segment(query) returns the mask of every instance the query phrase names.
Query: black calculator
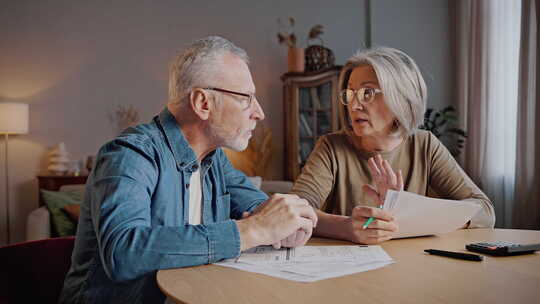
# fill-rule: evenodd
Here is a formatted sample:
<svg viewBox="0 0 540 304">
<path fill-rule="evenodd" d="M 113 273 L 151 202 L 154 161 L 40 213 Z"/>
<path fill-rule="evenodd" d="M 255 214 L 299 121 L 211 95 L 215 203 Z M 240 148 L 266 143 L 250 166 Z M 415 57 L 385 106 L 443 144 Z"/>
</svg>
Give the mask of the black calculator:
<svg viewBox="0 0 540 304">
<path fill-rule="evenodd" d="M 492 242 L 481 242 L 468 244 L 465 246 L 467 250 L 477 252 L 483 253 L 496 256 L 507 256 L 527 254 L 533 253 L 538 250 L 540 250 L 540 243 L 534 244 L 518 244 L 510 242 L 500 241 L 496 241 Z"/>
</svg>

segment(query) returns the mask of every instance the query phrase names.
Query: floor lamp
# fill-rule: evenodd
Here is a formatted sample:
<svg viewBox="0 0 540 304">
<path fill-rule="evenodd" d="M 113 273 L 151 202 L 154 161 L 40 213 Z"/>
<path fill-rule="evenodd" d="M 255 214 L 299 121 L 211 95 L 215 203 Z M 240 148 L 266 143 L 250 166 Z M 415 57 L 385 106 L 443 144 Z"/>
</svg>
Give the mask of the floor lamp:
<svg viewBox="0 0 540 304">
<path fill-rule="evenodd" d="M 27 134 L 29 127 L 29 105 L 27 104 L 11 102 L 0 102 L 0 134 L 3 134 L 5 139 L 5 159 L 4 163 L 5 171 L 5 194 L 6 198 L 5 202 L 6 218 L 6 226 L 7 244 L 10 244 L 10 198 L 9 191 L 10 189 L 9 178 L 8 147 L 9 135 L 18 134 Z"/>
</svg>

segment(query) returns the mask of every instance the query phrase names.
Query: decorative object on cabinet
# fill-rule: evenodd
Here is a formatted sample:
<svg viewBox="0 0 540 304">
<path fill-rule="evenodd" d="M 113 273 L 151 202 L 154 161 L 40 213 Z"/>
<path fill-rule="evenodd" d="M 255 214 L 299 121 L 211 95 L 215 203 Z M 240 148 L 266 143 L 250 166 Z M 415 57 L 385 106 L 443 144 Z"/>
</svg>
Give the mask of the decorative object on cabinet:
<svg viewBox="0 0 540 304">
<path fill-rule="evenodd" d="M 305 49 L 297 46 L 297 39 L 294 33 L 295 19 L 289 16 L 287 25 L 284 24 L 281 19 L 278 18 L 279 31 L 277 35 L 279 43 L 284 44 L 288 46 L 288 72 L 303 72 L 307 67 L 305 62 L 309 59 L 311 63 L 310 67 L 313 71 L 333 66 L 334 58 L 331 51 L 321 46 L 312 46 L 309 57 Z M 311 28 L 307 40 L 307 42 L 314 39 L 318 39 L 322 41 L 319 36 L 323 33 L 323 25 L 317 24 Z"/>
<path fill-rule="evenodd" d="M 64 175 L 68 172 L 70 164 L 69 154 L 68 153 L 63 142 L 61 142 L 54 148 L 48 153 L 48 164 L 47 168 L 48 172 L 52 175 Z"/>
<path fill-rule="evenodd" d="M 291 72 L 304 72 L 305 66 L 305 52 L 304 48 L 293 47 L 289 47 L 288 52 L 288 71 Z"/>
<path fill-rule="evenodd" d="M 277 33 L 278 40 L 280 44 L 286 44 L 289 48 L 294 47 L 296 47 L 296 40 L 297 42 L 296 36 L 294 32 L 295 19 L 293 17 L 289 17 L 288 20 L 288 25 L 285 25 L 281 19 L 282 18 L 278 18 L 277 21 L 280 28 L 278 34 Z"/>
<path fill-rule="evenodd" d="M 5 160 L 4 164 L 5 172 L 5 201 L 6 215 L 5 213 L 6 221 L 6 243 L 10 244 L 10 192 L 9 173 L 8 150 L 9 135 L 18 134 L 27 134 L 29 127 L 29 105 L 27 104 L 12 102 L 2 102 L 0 105 L 0 134 L 3 134 L 5 139 Z"/>
<path fill-rule="evenodd" d="M 337 103 L 338 81 L 341 66 L 334 67 L 315 72 L 297 73 L 286 73 L 281 78 L 284 85 L 283 90 L 284 98 L 283 102 L 285 117 L 285 167 L 286 179 L 294 181 L 314 147 L 315 143 L 320 136 L 338 130 L 339 126 L 338 114 L 339 104 Z"/>
<path fill-rule="evenodd" d="M 284 24 L 280 18 L 278 18 L 278 23 L 280 30 L 277 35 L 280 44 L 286 44 L 288 47 L 288 72 L 303 72 L 305 65 L 305 57 L 304 48 L 298 47 L 296 45 L 296 36 L 293 31 L 294 30 L 295 20 L 293 17 L 288 17 L 288 25 L 284 25 Z"/>
<path fill-rule="evenodd" d="M 320 36 L 324 33 L 322 25 L 315 25 L 310 31 L 308 38 L 308 45 L 311 40 L 317 39 L 320 41 L 320 45 L 309 45 L 305 51 L 305 72 L 314 71 L 318 71 L 324 69 L 330 68 L 334 66 L 335 60 L 335 56 L 331 50 L 323 46 L 324 42 Z"/>
</svg>

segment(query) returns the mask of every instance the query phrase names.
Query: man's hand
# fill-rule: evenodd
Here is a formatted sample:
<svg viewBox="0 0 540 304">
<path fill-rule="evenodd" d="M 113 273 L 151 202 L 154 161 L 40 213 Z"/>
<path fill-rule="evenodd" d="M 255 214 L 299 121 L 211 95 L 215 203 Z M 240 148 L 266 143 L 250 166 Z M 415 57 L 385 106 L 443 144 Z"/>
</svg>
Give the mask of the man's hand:
<svg viewBox="0 0 540 304">
<path fill-rule="evenodd" d="M 292 248 L 301 246 L 305 245 L 310 238 L 312 234 L 312 230 L 307 232 L 301 229 L 300 229 L 279 242 L 272 244 L 275 249 L 280 249 L 281 247 L 288 248 Z"/>
<path fill-rule="evenodd" d="M 350 240 L 353 242 L 365 244 L 376 244 L 391 239 L 394 232 L 398 231 L 398 226 L 393 217 L 389 212 L 378 208 L 361 206 L 357 206 L 353 210 L 350 218 L 351 222 L 351 232 Z M 362 227 L 370 216 L 375 218 L 366 229 Z"/>
<path fill-rule="evenodd" d="M 281 243 L 282 239 L 289 245 L 304 244 L 308 240 L 312 233 L 313 229 L 317 223 L 317 217 L 313 209 L 306 200 L 302 199 L 295 195 L 283 194 L 275 194 L 268 200 L 255 209 L 251 215 L 244 213 L 244 219 L 236 221 L 240 232 L 241 242 L 241 250 L 243 250 L 260 245 L 267 245 Z M 299 231 L 300 230 L 304 231 L 304 235 Z"/>
<path fill-rule="evenodd" d="M 272 246 L 276 249 L 280 249 L 281 247 L 288 248 L 292 248 L 301 246 L 305 245 L 310 238 L 312 234 L 312 231 L 307 232 L 301 229 L 299 229 L 294 233 L 290 235 L 286 238 L 276 243 L 273 243 Z M 248 217 L 252 214 L 249 212 L 244 212 L 242 216 L 243 219 Z"/>
</svg>

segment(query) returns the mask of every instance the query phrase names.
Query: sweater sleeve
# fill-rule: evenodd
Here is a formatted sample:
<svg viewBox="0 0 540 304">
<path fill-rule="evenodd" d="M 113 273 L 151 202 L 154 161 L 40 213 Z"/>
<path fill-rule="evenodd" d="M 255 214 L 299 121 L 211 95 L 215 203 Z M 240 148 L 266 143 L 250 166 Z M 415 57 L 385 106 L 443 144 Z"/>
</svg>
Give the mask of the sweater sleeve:
<svg viewBox="0 0 540 304">
<path fill-rule="evenodd" d="M 318 209 L 324 209 L 323 205 L 333 188 L 334 184 L 334 169 L 331 145 L 326 137 L 323 137 L 318 140 L 314 149 L 311 153 L 301 173 L 294 183 L 291 193 L 295 194 L 302 198 L 306 199 L 312 206 Z"/>
<path fill-rule="evenodd" d="M 492 203 L 489 199 L 462 169 L 447 149 L 433 134 L 429 133 L 428 143 L 431 167 L 429 174 L 429 185 L 437 194 L 446 199 L 451 199 L 464 201 L 480 205 L 481 207 L 480 211 L 472 217 L 468 228 L 481 228 L 494 227 L 495 221 L 495 215 Z"/>
</svg>

